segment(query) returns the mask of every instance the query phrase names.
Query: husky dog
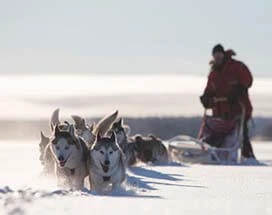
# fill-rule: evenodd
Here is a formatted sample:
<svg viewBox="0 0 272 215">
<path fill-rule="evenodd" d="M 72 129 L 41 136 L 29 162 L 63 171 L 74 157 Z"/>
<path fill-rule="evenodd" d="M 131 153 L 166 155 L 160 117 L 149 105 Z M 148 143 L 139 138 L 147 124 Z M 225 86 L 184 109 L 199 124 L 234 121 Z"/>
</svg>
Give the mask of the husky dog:
<svg viewBox="0 0 272 215">
<path fill-rule="evenodd" d="M 135 141 L 132 141 L 130 137 L 129 139 L 130 127 L 126 125 L 124 125 L 123 120 L 121 117 L 119 120 L 114 123 L 113 124 L 110 131 L 108 132 L 110 133 L 114 132 L 116 134 L 116 138 L 119 145 L 123 151 L 125 155 L 125 163 L 129 166 L 134 165 L 136 162 L 137 161 L 136 156 L 136 146 Z"/>
<path fill-rule="evenodd" d="M 76 115 L 72 115 L 72 119 L 74 120 L 75 124 L 76 134 L 82 138 L 88 146 L 91 146 L 95 140 L 96 136 L 94 133 L 94 129 L 95 125 L 94 123 L 90 126 L 86 123 L 84 118 L 81 117 Z"/>
<path fill-rule="evenodd" d="M 88 167 L 89 171 L 89 177 L 91 189 L 99 193 L 106 193 L 109 189 L 112 190 L 116 187 L 120 185 L 125 180 L 126 174 L 126 170 L 125 166 L 124 155 L 116 140 L 115 134 L 112 133 L 111 137 L 101 137 L 99 133 L 98 134 L 96 140 L 91 149 L 89 153 Z"/>
<path fill-rule="evenodd" d="M 45 136 L 43 132 L 41 130 L 40 137 L 41 135 L 41 140 L 39 146 L 40 151 L 40 155 L 39 160 L 40 160 L 42 164 L 44 164 L 43 155 L 44 152 L 46 147 L 48 144 L 50 140 L 50 138 Z"/>
<path fill-rule="evenodd" d="M 125 125 L 124 126 L 123 120 L 121 117 L 119 120 L 113 123 L 111 128 L 110 131 L 110 132 L 114 132 L 116 136 L 117 141 L 120 147 L 121 147 L 122 149 L 123 145 L 127 144 L 128 140 L 128 135 L 129 137 L 130 130 L 129 126 Z"/>
<path fill-rule="evenodd" d="M 97 134 L 100 133 L 101 136 L 105 135 L 108 131 L 114 122 L 117 118 L 118 114 L 118 111 L 116 111 L 112 113 L 108 115 L 107 115 L 100 120 L 97 124 L 94 123 L 90 126 L 86 123 L 84 118 L 81 117 L 76 115 L 72 115 L 72 117 L 75 123 L 76 132 L 89 146 L 90 147 L 94 142 Z"/>
<path fill-rule="evenodd" d="M 143 137 L 140 135 L 138 135 L 133 138 L 135 142 L 137 155 L 137 159 L 138 159 L 143 162 L 148 163 L 146 162 L 159 163 L 163 163 L 168 162 L 168 154 L 167 149 L 164 145 L 161 140 L 153 135 L 149 135 L 148 137 Z"/>
<path fill-rule="evenodd" d="M 149 135 L 148 137 L 143 137 L 140 135 L 133 137 L 128 137 L 128 131 L 130 131 L 129 127 L 123 124 L 122 117 L 119 121 L 115 122 L 112 127 L 110 131 L 116 133 L 117 140 L 124 153 L 126 157 L 126 164 L 130 166 L 136 164 L 137 160 L 147 163 L 148 162 L 159 163 L 163 163 L 168 162 L 168 153 L 166 148 L 163 144 L 161 140 L 153 135 Z"/>
<path fill-rule="evenodd" d="M 54 173 L 54 161 L 52 155 L 50 151 L 50 147 L 49 146 L 50 138 L 45 136 L 42 131 L 41 134 L 41 140 L 39 146 L 40 151 L 40 155 L 39 160 L 40 160 L 42 165 L 43 165 L 43 169 L 42 173 L 46 175 L 53 175 Z"/>
<path fill-rule="evenodd" d="M 42 166 L 43 164 L 43 169 L 42 173 L 45 175 L 49 176 L 51 175 L 55 175 L 54 167 L 55 165 L 54 159 L 51 151 L 50 138 L 45 136 L 42 131 L 41 134 L 41 140 L 39 145 L 40 153 L 40 159 Z M 63 130 L 68 129 L 68 124 L 66 123 L 60 123 L 59 116 L 59 109 L 56 109 L 52 114 L 50 120 L 49 125 L 50 123 L 50 127 L 52 134 L 54 131 L 54 127 L 57 126 L 61 129 Z"/>
<path fill-rule="evenodd" d="M 87 158 L 88 150 L 84 142 L 79 138 L 75 135 L 74 126 L 69 124 L 66 121 L 67 127 L 66 131 L 62 126 L 58 125 L 54 127 L 53 135 L 48 145 L 48 149 L 46 153 L 50 154 L 54 161 L 54 170 L 57 177 L 58 185 L 74 189 L 82 189 L 84 185 L 84 178 L 88 175 L 87 164 Z"/>
</svg>

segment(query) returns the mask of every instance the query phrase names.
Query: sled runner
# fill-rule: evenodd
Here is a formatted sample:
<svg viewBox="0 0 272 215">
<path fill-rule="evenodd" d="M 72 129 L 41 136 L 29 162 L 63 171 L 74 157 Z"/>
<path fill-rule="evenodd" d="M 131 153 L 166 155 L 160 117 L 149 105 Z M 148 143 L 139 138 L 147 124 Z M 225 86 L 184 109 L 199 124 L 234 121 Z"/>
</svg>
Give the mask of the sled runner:
<svg viewBox="0 0 272 215">
<path fill-rule="evenodd" d="M 226 119 L 218 118 L 211 116 L 207 116 L 207 110 L 204 111 L 204 116 L 199 133 L 198 138 L 194 138 L 189 136 L 181 135 L 174 137 L 167 141 L 171 158 L 176 161 L 187 163 L 219 164 L 235 164 L 239 162 L 239 152 L 242 145 L 243 139 L 242 135 L 243 133 L 243 126 L 245 118 L 245 109 L 241 103 L 242 114 L 233 119 Z M 226 101 L 226 98 L 218 98 L 214 101 L 219 102 Z"/>
</svg>

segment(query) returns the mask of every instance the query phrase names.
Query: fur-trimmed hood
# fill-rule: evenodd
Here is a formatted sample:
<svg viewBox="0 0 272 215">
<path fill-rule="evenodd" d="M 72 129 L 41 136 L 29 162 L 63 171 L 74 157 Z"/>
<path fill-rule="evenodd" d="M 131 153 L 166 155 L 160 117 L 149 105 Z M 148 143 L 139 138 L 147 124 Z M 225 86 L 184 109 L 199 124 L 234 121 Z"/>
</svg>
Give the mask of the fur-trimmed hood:
<svg viewBox="0 0 272 215">
<path fill-rule="evenodd" d="M 236 52 L 232 49 L 229 49 L 225 51 L 225 58 L 226 60 L 230 59 L 234 56 L 236 56 Z M 214 60 L 212 59 L 209 63 L 211 66 L 214 65 Z"/>
</svg>

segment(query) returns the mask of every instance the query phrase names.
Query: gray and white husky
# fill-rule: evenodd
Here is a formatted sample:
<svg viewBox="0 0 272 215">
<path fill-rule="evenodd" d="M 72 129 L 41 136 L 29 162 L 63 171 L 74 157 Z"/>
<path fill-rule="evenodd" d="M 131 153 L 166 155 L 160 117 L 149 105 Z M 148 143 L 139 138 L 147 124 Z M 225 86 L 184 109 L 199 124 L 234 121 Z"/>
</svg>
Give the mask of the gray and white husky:
<svg viewBox="0 0 272 215">
<path fill-rule="evenodd" d="M 130 133 L 130 127 L 126 125 L 124 125 L 123 118 L 118 118 L 120 119 L 115 122 L 114 122 L 111 128 L 110 132 L 114 132 L 116 136 L 117 141 L 121 148 L 125 145 L 127 144 L 129 138 L 128 137 Z"/>
<path fill-rule="evenodd" d="M 130 127 L 126 125 L 124 125 L 123 120 L 121 117 L 120 119 L 113 123 L 113 124 L 110 131 L 108 132 L 110 133 L 114 132 L 116 136 L 117 141 L 119 145 L 123 151 L 125 155 L 125 162 L 128 166 L 136 164 L 137 158 L 136 151 L 137 145 L 136 147 L 136 142 L 130 138 L 129 139 Z"/>
<path fill-rule="evenodd" d="M 122 184 L 126 177 L 126 173 L 125 158 L 123 153 L 116 140 L 115 134 L 112 133 L 111 137 L 102 137 L 98 134 L 95 142 L 91 148 L 89 154 L 88 166 L 91 189 L 99 193 L 104 193 L 114 189 Z"/>
<path fill-rule="evenodd" d="M 50 137 L 50 142 L 48 146 L 47 151 L 54 160 L 54 169 L 57 180 L 58 185 L 66 188 L 77 189 L 82 189 L 84 185 L 84 179 L 87 175 L 88 177 L 87 160 L 88 150 L 83 140 L 82 140 L 76 136 L 73 125 L 67 124 L 67 129 L 61 131 L 60 125 L 55 125 L 51 139 Z"/>
</svg>

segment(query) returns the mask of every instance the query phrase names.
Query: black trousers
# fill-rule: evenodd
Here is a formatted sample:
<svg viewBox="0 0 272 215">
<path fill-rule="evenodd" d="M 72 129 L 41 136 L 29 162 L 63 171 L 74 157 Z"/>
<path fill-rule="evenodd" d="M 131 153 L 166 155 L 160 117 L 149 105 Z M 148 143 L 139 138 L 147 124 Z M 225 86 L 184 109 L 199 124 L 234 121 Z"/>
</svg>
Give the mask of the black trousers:
<svg viewBox="0 0 272 215">
<path fill-rule="evenodd" d="M 248 124 L 248 120 L 245 120 L 244 124 L 243 137 L 243 143 L 242 152 L 242 156 L 248 158 L 255 158 L 255 156 L 253 150 L 252 145 L 250 141 L 249 134 Z"/>
</svg>

